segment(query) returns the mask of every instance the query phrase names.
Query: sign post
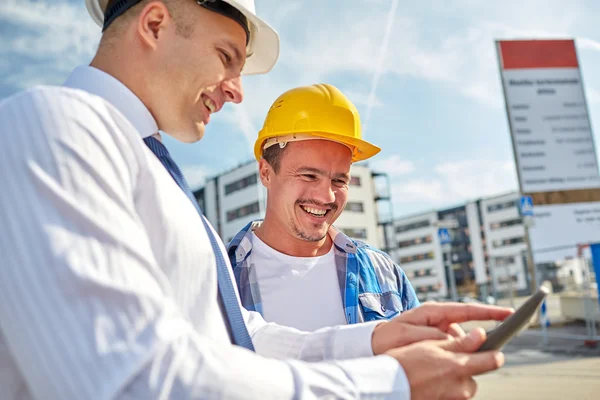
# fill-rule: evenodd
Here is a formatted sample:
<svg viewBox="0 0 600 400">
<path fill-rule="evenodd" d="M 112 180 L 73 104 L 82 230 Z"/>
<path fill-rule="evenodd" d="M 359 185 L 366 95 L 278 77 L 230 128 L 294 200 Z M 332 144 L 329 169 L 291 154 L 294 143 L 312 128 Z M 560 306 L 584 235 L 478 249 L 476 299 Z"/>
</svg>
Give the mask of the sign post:
<svg viewBox="0 0 600 400">
<path fill-rule="evenodd" d="M 538 286 L 537 277 L 537 272 L 533 257 L 533 253 L 530 238 L 529 229 L 534 225 L 533 198 L 530 196 L 525 195 L 520 198 L 519 210 L 523 221 L 524 231 L 524 238 L 527 250 L 526 253 L 526 267 L 530 277 L 530 289 L 531 293 L 534 293 Z"/>
</svg>

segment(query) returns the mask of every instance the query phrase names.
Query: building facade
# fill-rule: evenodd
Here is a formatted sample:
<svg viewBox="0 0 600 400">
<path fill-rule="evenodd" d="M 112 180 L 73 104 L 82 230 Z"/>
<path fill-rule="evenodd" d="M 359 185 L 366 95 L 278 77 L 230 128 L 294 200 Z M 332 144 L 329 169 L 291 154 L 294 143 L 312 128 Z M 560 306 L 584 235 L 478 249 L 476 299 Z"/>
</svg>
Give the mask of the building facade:
<svg viewBox="0 0 600 400">
<path fill-rule="evenodd" d="M 265 213 L 267 193 L 258 176 L 258 165 L 254 160 L 218 175 L 208 179 L 203 187 L 194 193 L 207 218 L 215 228 L 224 242 L 227 243 L 250 221 L 263 218 Z M 358 164 L 351 167 L 351 178 L 347 206 L 334 225 L 350 237 L 364 241 L 376 247 L 381 245 L 378 227 L 377 192 L 370 167 Z"/>
<path fill-rule="evenodd" d="M 406 217 L 394 219 L 394 249 L 389 252 L 407 273 L 420 298 L 424 300 L 451 297 L 452 280 L 453 278 L 457 297 L 485 292 L 489 281 L 486 271 L 486 254 L 484 246 L 484 237 L 479 208 L 479 200 L 454 207 Z M 438 237 L 438 229 L 447 225 L 449 221 L 456 225 L 448 229 L 452 241 L 443 247 Z"/>
<path fill-rule="evenodd" d="M 525 228 L 519 210 L 520 193 L 514 192 L 505 195 L 483 199 L 480 203 L 480 207 L 485 237 L 485 247 L 488 257 L 488 271 L 492 284 L 492 288 L 496 291 L 496 295 L 504 297 L 511 292 L 516 293 L 528 291 L 528 272 L 526 266 L 526 260 L 527 244 L 525 238 Z"/>
<path fill-rule="evenodd" d="M 411 282 L 420 301 L 447 297 L 449 293 L 442 248 L 437 233 L 438 214 L 436 210 L 411 216 L 394 219 L 393 225 L 394 243 L 394 248 L 390 251 L 390 255 L 402 268 Z"/>
</svg>

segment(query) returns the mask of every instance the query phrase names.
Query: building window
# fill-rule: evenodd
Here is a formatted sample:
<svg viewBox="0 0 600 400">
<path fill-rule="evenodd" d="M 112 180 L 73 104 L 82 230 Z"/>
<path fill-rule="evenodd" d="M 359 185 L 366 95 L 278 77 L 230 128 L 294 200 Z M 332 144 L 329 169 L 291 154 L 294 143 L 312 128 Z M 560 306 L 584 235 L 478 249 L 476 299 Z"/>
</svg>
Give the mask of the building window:
<svg viewBox="0 0 600 400">
<path fill-rule="evenodd" d="M 432 252 L 426 252 L 428 253 L 424 253 L 408 256 L 400 257 L 400 262 L 401 264 L 405 264 L 418 261 L 429 259 L 433 259 L 434 257 L 434 253 Z"/>
<path fill-rule="evenodd" d="M 367 233 L 366 229 L 358 228 L 346 228 L 341 230 L 343 233 L 351 238 L 360 239 L 366 239 L 367 235 Z"/>
<path fill-rule="evenodd" d="M 415 288 L 416 293 L 426 293 L 439 291 L 441 287 L 441 284 L 439 283 L 437 284 L 431 285 L 419 286 Z"/>
<path fill-rule="evenodd" d="M 409 224 L 396 226 L 396 233 L 400 233 L 405 232 L 412 230 L 430 226 L 430 221 L 428 220 L 423 220 L 425 221 L 421 221 Z"/>
<path fill-rule="evenodd" d="M 511 256 L 506 256 L 502 257 L 495 257 L 495 265 L 498 267 L 502 266 L 506 266 L 515 264 L 516 260 L 515 257 Z"/>
<path fill-rule="evenodd" d="M 511 281 L 514 283 L 518 282 L 518 278 L 517 275 L 512 275 L 512 274 L 509 276 L 498 276 L 497 281 L 498 279 L 498 283 L 503 284 L 505 284 Z"/>
<path fill-rule="evenodd" d="M 253 173 L 252 175 L 247 176 L 243 178 L 225 185 L 225 195 L 228 195 L 232 193 L 240 190 L 257 183 L 257 174 Z"/>
<path fill-rule="evenodd" d="M 516 202 L 514 201 L 507 201 L 509 202 L 505 202 L 496 204 L 488 205 L 487 209 L 489 213 L 497 212 L 502 210 L 516 207 Z"/>
<path fill-rule="evenodd" d="M 416 245 L 427 243 L 431 243 L 432 241 L 432 236 L 430 235 L 426 235 L 428 236 L 425 236 L 409 240 L 400 241 L 397 246 L 400 248 L 410 247 Z"/>
<path fill-rule="evenodd" d="M 495 230 L 512 226 L 514 226 L 522 224 L 522 220 L 521 218 L 517 218 L 515 219 L 509 220 L 501 222 L 498 222 L 490 224 L 490 228 L 491 230 Z"/>
<path fill-rule="evenodd" d="M 433 268 L 425 268 L 423 269 L 413 270 L 411 276 L 412 274 L 412 278 L 423 277 L 436 276 L 437 274 L 435 269 Z"/>
<path fill-rule="evenodd" d="M 346 205 L 345 209 L 346 211 L 357 212 L 364 212 L 364 207 L 362 202 L 348 202 Z"/>
<path fill-rule="evenodd" d="M 361 180 L 359 176 L 351 176 L 351 178 L 349 184 L 352 186 L 361 186 Z"/>
<path fill-rule="evenodd" d="M 228 222 L 244 217 L 248 215 L 254 214 L 259 212 L 259 205 L 258 201 L 253 203 L 249 204 L 227 212 L 226 218 Z"/>
<path fill-rule="evenodd" d="M 516 237 L 504 239 L 494 240 L 492 244 L 494 248 L 499 248 L 512 245 L 519 244 L 524 242 L 524 237 L 520 236 L 522 237 Z"/>
</svg>

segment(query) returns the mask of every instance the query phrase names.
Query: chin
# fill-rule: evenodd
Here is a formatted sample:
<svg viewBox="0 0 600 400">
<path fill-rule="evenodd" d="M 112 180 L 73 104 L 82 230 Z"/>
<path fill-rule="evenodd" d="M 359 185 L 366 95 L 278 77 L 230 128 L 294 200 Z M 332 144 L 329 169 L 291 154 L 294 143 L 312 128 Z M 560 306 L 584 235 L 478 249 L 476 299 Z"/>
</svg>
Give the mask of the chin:
<svg viewBox="0 0 600 400">
<path fill-rule="evenodd" d="M 201 128 L 197 125 L 191 129 L 187 129 L 185 132 L 181 132 L 180 136 L 175 137 L 180 141 L 186 143 L 194 143 L 200 141 L 204 136 L 204 125 L 202 124 Z"/>
<path fill-rule="evenodd" d="M 304 231 L 302 235 L 301 235 L 303 239 L 312 242 L 317 242 L 322 240 L 326 237 L 328 233 L 328 229 L 323 230 L 322 228 L 317 229 L 308 229 Z"/>
</svg>

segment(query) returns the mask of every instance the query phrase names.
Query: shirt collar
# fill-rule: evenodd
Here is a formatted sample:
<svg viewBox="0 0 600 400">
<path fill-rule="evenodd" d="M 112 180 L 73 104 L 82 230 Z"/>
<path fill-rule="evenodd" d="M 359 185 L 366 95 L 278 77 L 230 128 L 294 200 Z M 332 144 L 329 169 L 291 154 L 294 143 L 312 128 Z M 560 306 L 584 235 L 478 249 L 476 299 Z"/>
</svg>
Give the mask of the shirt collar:
<svg viewBox="0 0 600 400">
<path fill-rule="evenodd" d="M 117 108 L 133 125 L 139 132 L 142 138 L 148 137 L 157 133 L 158 129 L 157 123 L 148 109 L 140 99 L 128 88 L 121 82 L 112 76 L 96 68 L 89 66 L 80 66 L 74 69 L 64 84 L 64 86 L 76 89 L 80 89 L 103 98 Z"/>
<path fill-rule="evenodd" d="M 236 263 L 244 261 L 252 249 L 252 244 L 251 235 L 254 230 L 261 226 L 263 220 L 255 220 L 246 225 L 232 240 L 228 247 L 229 247 L 228 252 L 235 251 Z M 333 226 L 330 226 L 328 233 L 332 239 L 335 247 L 343 253 L 357 253 L 357 248 L 356 243 L 346 235 Z"/>
</svg>

